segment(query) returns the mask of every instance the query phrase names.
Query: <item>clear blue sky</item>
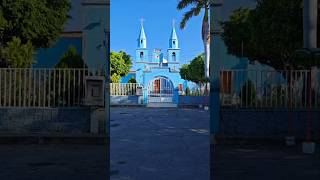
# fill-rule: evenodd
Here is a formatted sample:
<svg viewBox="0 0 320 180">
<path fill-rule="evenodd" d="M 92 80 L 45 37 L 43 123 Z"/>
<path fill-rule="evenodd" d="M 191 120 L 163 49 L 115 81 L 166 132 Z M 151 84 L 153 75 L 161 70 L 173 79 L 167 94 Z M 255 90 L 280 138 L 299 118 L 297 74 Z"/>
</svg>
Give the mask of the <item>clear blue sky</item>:
<svg viewBox="0 0 320 180">
<path fill-rule="evenodd" d="M 203 46 L 201 38 L 201 26 L 203 14 L 193 18 L 188 22 L 187 26 L 183 31 L 179 27 L 179 23 L 181 20 L 185 11 L 178 11 L 176 8 L 179 0 L 111 0 L 111 50 L 116 51 L 123 50 L 131 55 L 135 59 L 135 51 L 137 44 L 137 40 L 140 30 L 140 19 L 143 18 L 145 19 L 144 27 L 146 32 L 148 47 L 151 54 L 154 48 L 161 48 L 165 54 L 168 47 L 168 43 L 171 31 L 172 24 L 172 20 L 176 19 L 176 28 L 181 50 L 181 63 L 187 63 L 193 59 L 197 55 L 203 52 Z M 240 7 L 255 7 L 255 0 L 237 0 L 237 2 L 231 1 L 225 1 L 222 13 L 223 19 L 225 21 L 233 10 Z"/>
<path fill-rule="evenodd" d="M 161 48 L 165 54 L 168 46 L 172 25 L 172 20 L 175 19 L 177 33 L 181 50 L 181 63 L 186 63 L 191 60 L 197 55 L 203 52 L 203 47 L 201 37 L 201 31 L 202 15 L 191 19 L 184 30 L 179 29 L 179 24 L 182 18 L 184 11 L 177 11 L 176 8 L 178 0 L 111 0 L 111 50 L 116 51 L 124 50 L 131 55 L 134 60 L 135 51 L 137 44 L 137 40 L 140 30 L 140 20 L 142 17 L 145 19 L 144 26 L 146 32 L 148 49 L 150 54 L 154 48 Z"/>
</svg>

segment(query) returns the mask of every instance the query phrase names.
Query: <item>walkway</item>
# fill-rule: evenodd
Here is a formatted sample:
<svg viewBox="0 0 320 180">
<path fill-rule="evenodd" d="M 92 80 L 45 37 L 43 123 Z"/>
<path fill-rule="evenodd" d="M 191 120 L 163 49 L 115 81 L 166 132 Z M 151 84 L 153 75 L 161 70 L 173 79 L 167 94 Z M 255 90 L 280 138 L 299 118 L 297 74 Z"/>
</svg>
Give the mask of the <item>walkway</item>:
<svg viewBox="0 0 320 180">
<path fill-rule="evenodd" d="M 111 180 L 208 180 L 209 178 L 209 112 L 197 109 L 158 108 L 111 108 L 111 161 Z"/>
</svg>

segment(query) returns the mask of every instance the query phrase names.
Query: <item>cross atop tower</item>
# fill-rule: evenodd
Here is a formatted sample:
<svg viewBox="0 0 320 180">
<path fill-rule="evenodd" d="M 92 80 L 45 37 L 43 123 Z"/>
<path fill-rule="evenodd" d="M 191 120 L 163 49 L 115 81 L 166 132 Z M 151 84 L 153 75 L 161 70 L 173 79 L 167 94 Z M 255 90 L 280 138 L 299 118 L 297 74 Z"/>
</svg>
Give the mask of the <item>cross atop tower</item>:
<svg viewBox="0 0 320 180">
<path fill-rule="evenodd" d="M 141 25 L 143 27 L 145 19 L 143 18 L 140 19 Z"/>
</svg>

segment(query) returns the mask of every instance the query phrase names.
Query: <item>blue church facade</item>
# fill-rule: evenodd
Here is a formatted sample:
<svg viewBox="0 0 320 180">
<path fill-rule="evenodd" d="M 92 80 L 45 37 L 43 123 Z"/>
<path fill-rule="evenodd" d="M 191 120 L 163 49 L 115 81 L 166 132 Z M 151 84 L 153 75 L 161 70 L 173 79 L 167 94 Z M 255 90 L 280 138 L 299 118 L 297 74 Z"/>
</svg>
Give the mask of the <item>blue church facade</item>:
<svg viewBox="0 0 320 180">
<path fill-rule="evenodd" d="M 155 49 L 152 51 L 149 50 L 147 45 L 148 41 L 144 28 L 142 24 L 139 36 L 137 40 L 137 46 L 134 65 L 135 69 L 132 70 L 126 77 L 122 78 L 122 83 L 133 77 L 136 79 L 137 83 L 142 84 L 144 88 L 144 103 L 153 102 L 152 99 L 156 102 L 156 98 L 162 102 L 170 102 L 176 104 L 178 104 L 179 89 L 181 92 L 182 84 L 186 81 L 180 78 L 179 70 L 181 66 L 180 61 L 180 55 L 179 40 L 175 29 L 173 26 L 169 39 L 168 48 L 166 54 L 160 49 Z"/>
</svg>

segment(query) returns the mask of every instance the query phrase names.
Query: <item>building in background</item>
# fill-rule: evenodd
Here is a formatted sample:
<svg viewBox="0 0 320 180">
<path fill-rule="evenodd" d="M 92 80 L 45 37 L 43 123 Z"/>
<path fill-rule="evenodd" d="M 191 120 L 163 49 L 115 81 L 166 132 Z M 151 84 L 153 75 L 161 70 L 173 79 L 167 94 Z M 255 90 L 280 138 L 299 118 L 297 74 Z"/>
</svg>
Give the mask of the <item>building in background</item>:
<svg viewBox="0 0 320 180">
<path fill-rule="evenodd" d="M 109 1 L 105 0 L 72 0 L 72 6 L 69 14 L 71 18 L 66 24 L 61 36 L 57 41 L 51 48 L 45 49 L 38 49 L 36 56 L 36 64 L 32 67 L 39 68 L 51 68 L 55 66 L 60 60 L 64 53 L 68 51 L 69 47 L 75 47 L 89 68 L 94 68 L 105 69 L 106 65 L 107 53 L 108 49 L 107 46 L 108 34 L 107 29 L 110 27 L 107 27 L 110 21 L 106 10 L 107 6 L 109 9 Z"/>
<path fill-rule="evenodd" d="M 131 71 L 127 76 L 122 78 L 122 82 L 126 83 L 132 76 L 136 79 L 137 83 L 142 84 L 146 91 L 147 91 L 145 99 L 149 103 L 155 102 L 178 103 L 178 94 L 182 89 L 182 85 L 185 81 L 180 77 L 179 71 L 181 66 L 180 61 L 180 55 L 179 40 L 174 26 L 172 29 L 171 34 L 169 38 L 169 42 L 167 52 L 165 53 L 160 49 L 155 49 L 150 52 L 147 45 L 148 40 L 144 28 L 142 24 L 139 36 L 137 40 L 137 46 L 135 58 L 133 65 L 133 69 Z"/>
</svg>

